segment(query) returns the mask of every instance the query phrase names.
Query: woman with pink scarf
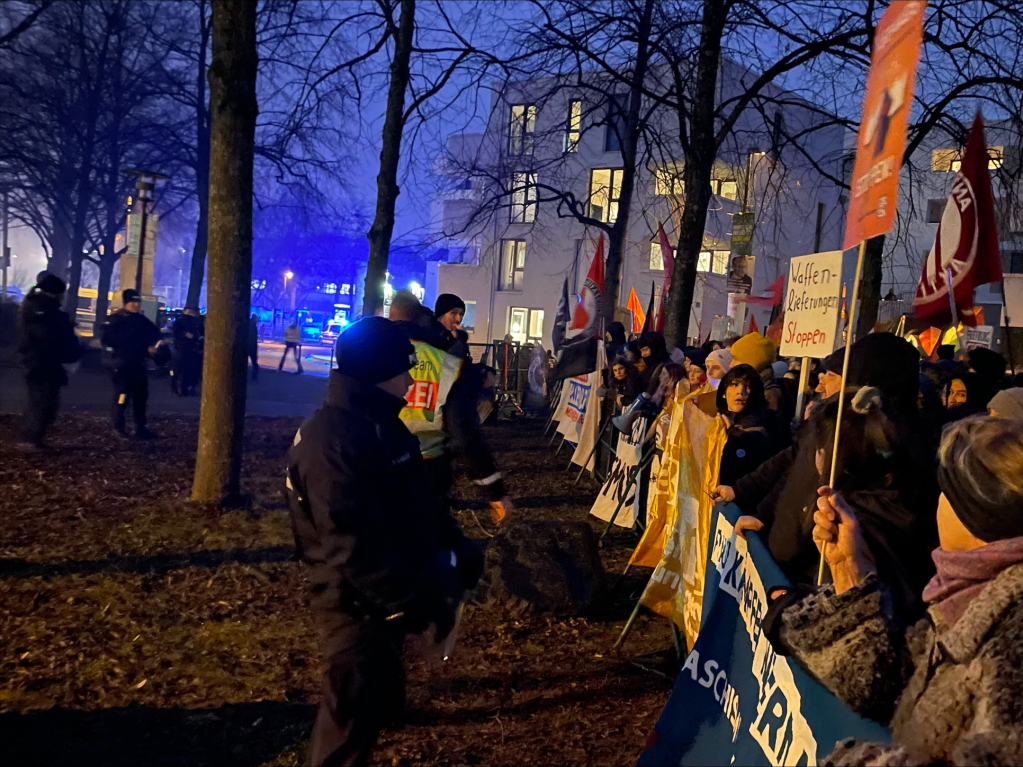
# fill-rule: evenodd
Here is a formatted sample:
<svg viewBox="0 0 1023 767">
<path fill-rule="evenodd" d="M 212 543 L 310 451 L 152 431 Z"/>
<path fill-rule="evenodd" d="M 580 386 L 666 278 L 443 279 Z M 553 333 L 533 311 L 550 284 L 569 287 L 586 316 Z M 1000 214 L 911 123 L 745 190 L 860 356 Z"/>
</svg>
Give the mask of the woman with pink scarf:
<svg viewBox="0 0 1023 767">
<path fill-rule="evenodd" d="M 794 656 L 807 670 L 858 713 L 891 726 L 891 744 L 850 740 L 838 743 L 825 765 L 1023 764 L 1023 444 L 1023 420 L 979 416 L 960 421 L 947 428 L 939 450 L 938 480 L 942 491 L 936 511 L 940 545 L 932 555 L 938 572 L 922 591 L 929 615 L 911 627 L 901 625 L 892 611 L 889 587 L 879 580 L 853 510 L 830 487 L 820 489 L 813 536 L 830 569 L 833 583 L 809 593 L 791 593 L 772 606 L 765 628 L 780 652 Z"/>
</svg>

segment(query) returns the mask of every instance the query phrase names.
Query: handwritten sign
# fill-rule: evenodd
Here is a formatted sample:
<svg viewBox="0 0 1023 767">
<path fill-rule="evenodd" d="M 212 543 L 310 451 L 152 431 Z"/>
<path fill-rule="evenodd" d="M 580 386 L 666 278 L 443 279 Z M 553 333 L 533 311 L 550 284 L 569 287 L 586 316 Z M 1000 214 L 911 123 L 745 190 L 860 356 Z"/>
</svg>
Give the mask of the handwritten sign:
<svg viewBox="0 0 1023 767">
<path fill-rule="evenodd" d="M 809 357 L 824 357 L 834 351 L 835 345 L 837 321 L 839 317 L 842 279 L 842 251 L 832 251 L 792 258 L 785 301 L 785 322 L 782 332 L 781 355 L 786 356 Z"/>
</svg>

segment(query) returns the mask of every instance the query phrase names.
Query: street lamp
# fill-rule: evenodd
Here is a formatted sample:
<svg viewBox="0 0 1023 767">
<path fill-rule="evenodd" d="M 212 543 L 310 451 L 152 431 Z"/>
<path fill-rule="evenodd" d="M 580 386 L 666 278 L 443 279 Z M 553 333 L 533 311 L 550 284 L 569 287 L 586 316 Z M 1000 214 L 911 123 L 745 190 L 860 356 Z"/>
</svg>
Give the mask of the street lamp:
<svg viewBox="0 0 1023 767">
<path fill-rule="evenodd" d="M 167 181 L 170 177 L 153 171 L 135 168 L 130 168 L 124 171 L 125 175 L 136 177 L 137 203 L 140 208 L 139 246 L 138 247 L 135 280 L 135 289 L 140 293 L 142 292 L 143 270 L 143 262 L 145 247 L 149 194 L 155 187 L 156 181 Z"/>
</svg>

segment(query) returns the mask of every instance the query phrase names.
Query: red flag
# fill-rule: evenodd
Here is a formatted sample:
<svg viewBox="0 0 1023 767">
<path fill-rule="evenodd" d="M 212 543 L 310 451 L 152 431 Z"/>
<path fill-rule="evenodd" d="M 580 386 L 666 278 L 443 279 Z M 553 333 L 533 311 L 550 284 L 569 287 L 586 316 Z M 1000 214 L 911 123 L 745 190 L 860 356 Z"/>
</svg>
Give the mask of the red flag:
<svg viewBox="0 0 1023 767">
<path fill-rule="evenodd" d="M 961 166 L 953 181 L 951 193 L 937 231 L 934 245 L 926 259 L 914 302 L 915 317 L 937 324 L 950 324 L 952 319 L 948 274 L 951 269 L 952 292 L 957 310 L 965 323 L 977 321 L 972 311 L 974 291 L 978 285 L 1002 281 L 1003 277 L 990 176 L 988 170 L 989 158 L 983 134 L 983 119 L 978 111 L 962 156 Z"/>
<path fill-rule="evenodd" d="M 673 250 L 661 223 L 659 221 L 657 233 L 661 251 L 664 270 L 664 279 L 660 304 L 655 325 L 655 329 L 659 332 L 663 332 L 666 321 L 666 301 L 669 296 L 674 266 L 674 259 Z"/>
<path fill-rule="evenodd" d="M 755 316 L 751 314 L 750 316 L 749 333 L 760 333 L 760 331 L 756 321 Z"/>
<path fill-rule="evenodd" d="M 656 290 L 655 283 L 651 282 L 651 295 L 647 310 L 644 324 L 642 328 L 642 333 L 645 333 L 657 330 L 656 323 L 658 318 L 657 317 L 655 300 L 656 296 Z"/>
<path fill-rule="evenodd" d="M 784 310 L 779 313 L 778 317 L 767 327 L 766 337 L 775 342 L 776 345 L 780 347 L 785 314 Z"/>
<path fill-rule="evenodd" d="M 599 239 L 595 254 L 583 286 L 580 291 L 579 298 L 571 324 L 569 336 L 573 337 L 584 334 L 596 336 L 599 330 L 599 305 L 601 296 L 605 288 L 604 265 L 604 240 L 602 234 Z"/>
<path fill-rule="evenodd" d="M 746 303 L 765 306 L 775 306 L 782 303 L 784 291 L 784 277 L 779 275 L 775 281 L 768 286 L 767 291 L 767 295 L 758 297 L 750 296 L 746 297 Z"/>
</svg>

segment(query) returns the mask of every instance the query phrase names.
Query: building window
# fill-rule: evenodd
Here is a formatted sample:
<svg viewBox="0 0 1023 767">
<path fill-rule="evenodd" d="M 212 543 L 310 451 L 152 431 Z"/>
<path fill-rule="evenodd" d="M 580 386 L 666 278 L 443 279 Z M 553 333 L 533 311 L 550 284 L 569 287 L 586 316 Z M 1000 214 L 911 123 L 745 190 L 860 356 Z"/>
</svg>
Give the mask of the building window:
<svg viewBox="0 0 1023 767">
<path fill-rule="evenodd" d="M 511 223 L 530 223 L 534 221 L 536 213 L 537 202 L 536 173 L 512 173 L 512 182 L 510 217 Z"/>
<path fill-rule="evenodd" d="M 338 285 L 335 283 L 325 283 L 320 289 L 321 293 L 332 295 L 338 293 Z"/>
<path fill-rule="evenodd" d="M 526 242 L 522 240 L 501 240 L 501 264 L 499 289 L 503 291 L 521 291 L 523 285 L 526 248 Z"/>
<path fill-rule="evenodd" d="M 659 240 L 655 237 L 650 244 L 649 270 L 654 271 L 663 271 L 664 267 L 663 256 Z"/>
<path fill-rule="evenodd" d="M 1023 273 L 1023 251 L 1010 251 L 1008 254 L 1008 272 L 1012 274 L 1019 274 Z"/>
<path fill-rule="evenodd" d="M 937 172 L 958 172 L 961 167 L 961 151 L 957 149 L 937 149 L 932 151 L 931 170 Z M 988 146 L 988 170 L 1000 169 L 1003 163 L 1004 155 L 1003 146 Z"/>
<path fill-rule="evenodd" d="M 623 171 L 622 169 L 592 169 L 590 180 L 590 216 L 602 222 L 613 223 L 617 217 Z"/>
<path fill-rule="evenodd" d="M 515 342 L 522 344 L 533 341 L 541 341 L 543 336 L 544 310 L 519 307 L 510 307 L 509 312 L 508 332 Z"/>
<path fill-rule="evenodd" d="M 932 199 L 927 201 L 927 211 L 926 222 L 930 224 L 940 223 L 947 203 L 946 199 Z"/>
<path fill-rule="evenodd" d="M 613 94 L 608 104 L 608 113 L 605 131 L 604 151 L 621 151 L 621 138 L 625 135 L 627 128 L 626 122 L 627 108 L 629 96 L 626 92 L 622 94 Z"/>
<path fill-rule="evenodd" d="M 656 195 L 661 196 L 669 196 L 682 197 L 684 194 L 684 189 L 681 170 L 676 168 L 659 168 L 654 170 L 654 190 Z"/>
<path fill-rule="evenodd" d="M 564 152 L 577 152 L 581 135 L 582 117 L 582 100 L 577 99 L 569 100 L 564 148 Z"/>
<path fill-rule="evenodd" d="M 476 301 L 466 300 L 465 302 L 465 311 L 461 323 L 460 322 L 462 328 L 470 332 L 475 330 Z"/>
<path fill-rule="evenodd" d="M 728 270 L 730 251 L 724 250 L 717 250 L 713 251 L 703 251 L 698 254 L 697 272 L 720 274 L 726 274 Z"/>
<path fill-rule="evenodd" d="M 532 154 L 533 149 L 533 142 L 535 127 L 536 109 L 534 105 L 523 105 L 511 105 L 509 132 L 509 154 L 514 155 Z"/>
<path fill-rule="evenodd" d="M 733 200 L 737 200 L 738 196 L 738 183 L 733 179 L 713 179 L 711 182 L 712 193 L 726 199 Z"/>
</svg>

